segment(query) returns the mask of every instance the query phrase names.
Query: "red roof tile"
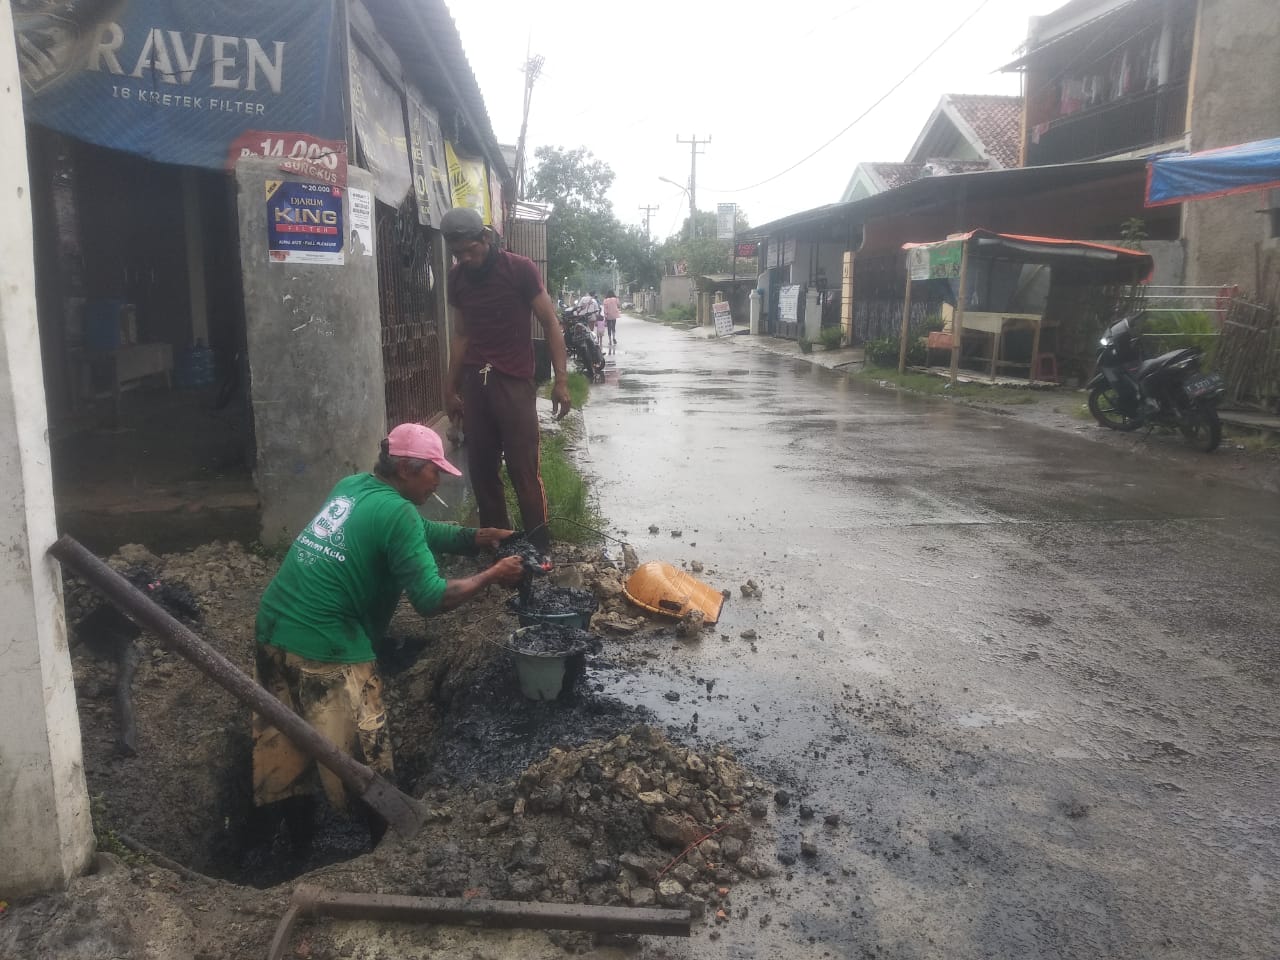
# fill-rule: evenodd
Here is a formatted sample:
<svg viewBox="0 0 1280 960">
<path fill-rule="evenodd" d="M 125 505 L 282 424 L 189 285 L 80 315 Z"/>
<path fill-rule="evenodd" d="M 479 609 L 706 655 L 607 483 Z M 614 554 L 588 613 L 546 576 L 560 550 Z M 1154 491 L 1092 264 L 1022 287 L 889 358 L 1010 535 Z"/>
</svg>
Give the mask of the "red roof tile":
<svg viewBox="0 0 1280 960">
<path fill-rule="evenodd" d="M 1018 167 L 1021 132 L 1022 98 L 1018 96 L 951 94 L 947 97 L 958 113 L 972 128 L 982 142 L 989 156 L 1004 168 Z"/>
</svg>

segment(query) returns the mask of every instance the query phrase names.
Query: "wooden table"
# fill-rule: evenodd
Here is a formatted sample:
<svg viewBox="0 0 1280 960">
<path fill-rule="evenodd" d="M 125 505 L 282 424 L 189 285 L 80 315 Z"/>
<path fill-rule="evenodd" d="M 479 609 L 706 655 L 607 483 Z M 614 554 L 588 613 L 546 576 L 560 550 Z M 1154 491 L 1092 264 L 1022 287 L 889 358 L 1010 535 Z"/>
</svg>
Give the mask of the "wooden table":
<svg viewBox="0 0 1280 960">
<path fill-rule="evenodd" d="M 1006 326 L 1009 322 L 1029 324 L 1033 330 L 1033 339 L 1027 379 L 1033 379 L 1035 359 L 1038 352 L 1042 322 L 1042 315 L 999 312 L 966 311 L 962 314 L 962 336 L 972 331 L 982 332 L 991 334 L 993 338 L 990 372 L 990 376 L 994 380 L 999 365 L 1018 366 L 1022 364 L 1004 363 L 1000 360 L 1001 345 Z"/>
</svg>

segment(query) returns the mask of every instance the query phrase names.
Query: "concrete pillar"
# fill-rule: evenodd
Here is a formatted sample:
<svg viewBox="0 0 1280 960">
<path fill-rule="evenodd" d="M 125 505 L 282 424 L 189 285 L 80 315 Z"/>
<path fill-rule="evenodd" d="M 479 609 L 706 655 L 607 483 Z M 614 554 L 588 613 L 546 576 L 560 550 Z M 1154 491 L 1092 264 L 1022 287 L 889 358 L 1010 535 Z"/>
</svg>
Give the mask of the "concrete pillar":
<svg viewBox="0 0 1280 960">
<path fill-rule="evenodd" d="M 752 290 L 749 296 L 749 333 L 754 336 L 759 335 L 761 318 L 762 298 L 758 289 Z"/>
<path fill-rule="evenodd" d="M 194 168 L 183 168 L 182 176 L 183 216 L 188 278 L 191 339 L 192 345 L 200 342 L 209 346 L 206 273 L 205 266 L 206 250 L 199 187 L 199 174 Z"/>
<path fill-rule="evenodd" d="M 252 408 L 257 449 L 256 483 L 261 501 L 261 540 L 270 545 L 289 541 L 312 519 L 337 479 L 372 468 L 387 430 L 385 388 L 376 255 L 352 254 L 348 243 L 342 265 L 278 262 L 269 259 L 265 180 L 281 178 L 278 160 L 250 157 L 239 160 L 235 171 Z M 371 174 L 350 165 L 344 201 L 344 233 L 350 235 L 350 188 L 373 191 Z"/>
<path fill-rule="evenodd" d="M 94 846 L 59 572 L 45 552 L 56 536 L 46 409 L 35 298 L 32 221 L 20 82 L 15 53 L 10 3 L 0 5 L 0 88 L 0 137 L 7 146 L 0 156 L 0 219 L 7 227 L 0 235 L 0 484 L 0 543 L 4 543 L 7 560 L 0 568 L 0 695 L 5 725 L 0 750 L 0 899 L 64 887 L 88 865 Z"/>
<path fill-rule="evenodd" d="M 805 338 L 812 342 L 817 342 L 820 336 L 821 324 L 821 308 L 818 290 L 810 288 L 806 293 L 804 319 L 804 329 L 803 334 Z"/>
</svg>

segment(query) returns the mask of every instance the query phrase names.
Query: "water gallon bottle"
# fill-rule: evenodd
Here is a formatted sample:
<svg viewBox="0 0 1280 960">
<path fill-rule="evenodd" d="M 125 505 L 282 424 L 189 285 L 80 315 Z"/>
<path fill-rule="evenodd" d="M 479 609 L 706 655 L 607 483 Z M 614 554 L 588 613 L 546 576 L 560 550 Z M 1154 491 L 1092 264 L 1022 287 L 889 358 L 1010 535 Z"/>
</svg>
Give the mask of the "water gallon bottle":
<svg viewBox="0 0 1280 960">
<path fill-rule="evenodd" d="M 193 346 L 180 354 L 175 365 L 174 379 L 178 388 L 191 389 L 212 385 L 216 380 L 216 368 L 214 352 L 204 344 L 202 340 L 197 340 Z"/>
</svg>

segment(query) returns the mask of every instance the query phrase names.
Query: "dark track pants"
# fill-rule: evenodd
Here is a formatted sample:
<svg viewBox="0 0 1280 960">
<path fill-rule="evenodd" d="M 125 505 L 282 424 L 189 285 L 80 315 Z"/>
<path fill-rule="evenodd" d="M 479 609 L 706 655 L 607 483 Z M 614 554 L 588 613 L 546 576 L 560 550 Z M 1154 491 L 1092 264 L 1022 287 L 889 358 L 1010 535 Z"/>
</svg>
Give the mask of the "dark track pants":
<svg viewBox="0 0 1280 960">
<path fill-rule="evenodd" d="M 539 431 L 536 407 L 536 387 L 533 380 L 510 377 L 491 369 L 486 376 L 472 366 L 463 369 L 462 388 L 465 440 L 470 478 L 476 499 L 480 526 L 512 529 L 499 468 L 504 459 L 519 504 L 524 531 L 535 531 L 530 537 L 544 553 L 549 551 L 550 535 L 546 528 L 547 508 L 544 489 L 540 478 Z"/>
</svg>

